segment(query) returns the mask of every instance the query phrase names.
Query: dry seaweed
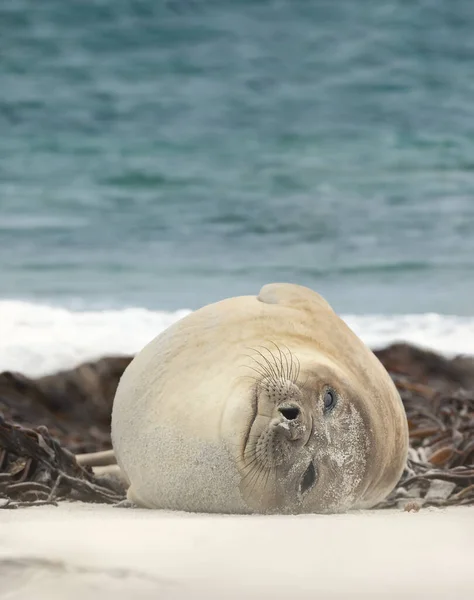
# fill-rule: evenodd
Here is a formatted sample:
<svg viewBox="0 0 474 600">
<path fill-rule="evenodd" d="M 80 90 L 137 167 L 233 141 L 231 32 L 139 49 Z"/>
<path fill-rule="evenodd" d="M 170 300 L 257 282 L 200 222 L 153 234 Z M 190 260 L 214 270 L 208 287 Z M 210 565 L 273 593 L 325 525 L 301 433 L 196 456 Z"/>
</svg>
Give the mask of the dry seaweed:
<svg viewBox="0 0 474 600">
<path fill-rule="evenodd" d="M 53 437 L 75 454 L 107 449 L 110 445 L 110 417 L 113 400 L 118 381 L 133 357 L 115 357 L 111 356 L 92 362 L 85 363 L 73 369 L 62 371 L 48 376 L 32 379 L 21 374 L 7 371 L 0 374 L 0 412 L 6 420 L 31 428 L 41 425 L 46 426 Z"/>
<path fill-rule="evenodd" d="M 53 504 L 62 499 L 115 504 L 124 498 L 124 490 L 119 487 L 115 481 L 95 477 L 92 471 L 81 466 L 77 463 L 75 456 L 51 437 L 46 427 L 40 426 L 34 430 L 7 422 L 0 415 L 0 508 L 17 508 L 23 506 L 43 504 Z"/>
<path fill-rule="evenodd" d="M 0 508 L 11 508 L 44 503 L 54 503 L 60 500 L 81 500 L 91 502 L 117 503 L 124 498 L 124 490 L 117 481 L 98 477 L 78 464 L 73 453 L 99 451 L 110 447 L 110 409 L 119 377 L 129 361 L 129 357 L 124 359 L 102 359 L 97 366 L 91 363 L 74 370 L 39 380 L 24 380 L 22 376 L 9 374 L 0 375 L 0 410 L 4 411 L 8 421 L 0 417 Z M 405 344 L 395 344 L 376 352 L 397 386 L 407 414 L 410 434 L 410 450 L 406 468 L 397 487 L 379 508 L 399 507 L 413 511 L 425 506 L 474 505 L 474 359 L 469 357 L 448 358 Z"/>
<path fill-rule="evenodd" d="M 472 360 L 460 357 L 450 360 L 401 343 L 379 352 L 379 356 L 391 375 L 400 393 L 406 412 L 409 426 L 410 442 L 409 456 L 406 468 L 397 487 L 379 507 L 383 508 L 399 506 L 413 511 L 412 505 L 427 506 L 474 505 L 474 369 Z"/>
</svg>

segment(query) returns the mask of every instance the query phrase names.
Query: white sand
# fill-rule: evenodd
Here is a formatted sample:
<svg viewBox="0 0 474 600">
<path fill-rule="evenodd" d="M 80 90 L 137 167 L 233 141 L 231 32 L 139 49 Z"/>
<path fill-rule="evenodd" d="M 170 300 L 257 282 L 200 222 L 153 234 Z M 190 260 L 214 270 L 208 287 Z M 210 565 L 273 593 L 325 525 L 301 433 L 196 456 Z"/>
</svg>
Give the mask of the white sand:
<svg viewBox="0 0 474 600">
<path fill-rule="evenodd" d="M 283 517 L 197 515 L 74 504 L 60 506 L 0 511 L 0 599 L 56 600 L 123 598 L 150 599 L 283 599 L 287 600 L 351 598 L 370 599 L 474 599 L 474 508 L 426 509 L 416 513 L 397 511 L 368 511 L 342 515 Z"/>
</svg>

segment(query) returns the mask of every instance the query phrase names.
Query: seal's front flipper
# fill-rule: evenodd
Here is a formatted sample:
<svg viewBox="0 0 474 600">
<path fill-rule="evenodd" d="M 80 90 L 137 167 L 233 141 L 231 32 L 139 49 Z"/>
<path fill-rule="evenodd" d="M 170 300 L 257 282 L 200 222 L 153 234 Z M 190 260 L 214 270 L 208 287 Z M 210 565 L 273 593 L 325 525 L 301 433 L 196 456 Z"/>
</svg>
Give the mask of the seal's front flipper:
<svg viewBox="0 0 474 600">
<path fill-rule="evenodd" d="M 295 284 L 283 283 L 272 283 L 262 287 L 257 298 L 261 302 L 268 304 L 277 304 L 286 306 L 301 310 L 309 310 L 316 305 L 321 309 L 333 311 L 330 305 L 321 295 L 306 287 Z"/>
<path fill-rule="evenodd" d="M 139 506 L 128 499 L 125 499 L 113 505 L 114 508 L 140 508 Z"/>
<path fill-rule="evenodd" d="M 92 467 L 92 470 L 95 476 L 100 477 L 109 476 L 114 477 L 122 481 L 127 484 L 126 479 L 120 468 L 117 464 L 109 465 Z"/>
<path fill-rule="evenodd" d="M 108 450 L 106 451 L 96 452 L 85 454 L 79 454 L 75 456 L 77 461 L 81 466 L 98 467 L 106 466 L 111 465 L 115 465 L 117 461 L 113 450 Z"/>
</svg>

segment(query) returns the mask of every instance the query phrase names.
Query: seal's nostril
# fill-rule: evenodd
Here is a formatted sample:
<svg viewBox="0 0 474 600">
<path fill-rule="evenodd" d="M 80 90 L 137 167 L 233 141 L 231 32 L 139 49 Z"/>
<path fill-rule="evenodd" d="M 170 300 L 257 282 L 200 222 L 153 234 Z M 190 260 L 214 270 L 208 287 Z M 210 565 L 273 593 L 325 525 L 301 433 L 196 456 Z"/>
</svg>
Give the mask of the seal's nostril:
<svg viewBox="0 0 474 600">
<path fill-rule="evenodd" d="M 278 409 L 279 411 L 285 419 L 289 420 L 289 421 L 297 419 L 300 413 L 299 409 L 296 407 L 283 407 Z"/>
</svg>

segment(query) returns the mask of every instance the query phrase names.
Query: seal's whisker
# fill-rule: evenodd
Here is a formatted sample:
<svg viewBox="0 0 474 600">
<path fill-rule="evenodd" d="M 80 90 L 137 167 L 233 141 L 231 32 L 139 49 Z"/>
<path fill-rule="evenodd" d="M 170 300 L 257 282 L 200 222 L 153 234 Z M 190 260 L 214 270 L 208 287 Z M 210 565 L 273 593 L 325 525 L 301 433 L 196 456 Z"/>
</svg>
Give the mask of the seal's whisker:
<svg viewBox="0 0 474 600">
<path fill-rule="evenodd" d="M 267 377 L 270 379 L 274 379 L 275 377 L 274 372 L 270 370 L 267 366 L 257 362 L 256 364 L 257 364 L 261 371 L 262 376 Z"/>
<path fill-rule="evenodd" d="M 291 352 L 291 380 L 294 381 L 296 380 L 297 366 L 296 362 L 295 361 L 295 357 Z"/>
<path fill-rule="evenodd" d="M 267 377 L 272 378 L 276 375 L 272 366 L 264 356 L 258 351 L 254 349 L 251 349 L 252 351 L 257 352 L 263 357 L 267 364 L 263 364 L 259 361 L 253 356 L 249 355 L 244 355 L 254 361 L 260 368 L 262 372 L 261 373 L 262 377 Z"/>
<path fill-rule="evenodd" d="M 274 469 L 273 468 L 269 468 L 265 471 L 267 472 L 262 472 L 262 474 L 265 478 L 264 484 L 263 487 L 265 489 L 267 485 L 269 477 L 271 473 Z M 260 476 L 258 482 L 260 483 Z"/>
<path fill-rule="evenodd" d="M 253 455 L 246 465 L 244 469 L 250 472 L 254 470 L 256 464 L 262 465 L 259 458 L 256 454 L 257 453 L 253 453 Z"/>
<path fill-rule="evenodd" d="M 242 477 L 242 484 L 243 482 L 246 489 L 250 486 L 252 486 L 252 490 L 261 472 L 266 468 L 262 463 L 257 465 L 257 468 L 253 468 L 250 472 Z"/>
<path fill-rule="evenodd" d="M 286 378 L 290 380 L 290 381 L 294 381 L 293 380 L 291 376 L 292 372 L 292 354 L 288 347 L 284 344 L 282 344 L 283 349 L 284 348 L 285 352 L 283 353 L 285 358 L 286 366 Z M 288 361 L 288 356 L 290 359 L 290 361 Z"/>
<path fill-rule="evenodd" d="M 280 363 L 278 363 L 278 361 L 276 357 L 271 349 L 267 348 L 267 350 L 272 358 L 278 373 L 279 373 L 280 378 L 283 378 L 284 373 L 283 372 L 283 364 L 281 355 L 281 351 L 278 346 L 274 341 L 270 340 L 269 339 L 269 343 L 274 345 L 279 352 L 280 354 Z"/>
<path fill-rule="evenodd" d="M 290 379 L 290 368 L 288 358 L 288 354 L 289 353 L 285 352 L 283 354 L 285 360 L 286 376 L 287 379 Z M 290 357 L 291 359 L 291 356 Z"/>
<path fill-rule="evenodd" d="M 283 359 L 285 356 L 286 366 L 286 377 L 288 380 L 288 363 L 287 358 L 282 351 L 279 345 L 273 341 L 271 343 L 276 347 L 279 353 L 280 361 L 280 366 L 282 378 L 285 374 L 285 369 L 283 363 Z"/>
<path fill-rule="evenodd" d="M 273 358 L 273 364 L 267 357 L 266 360 L 268 364 L 269 364 L 276 379 L 280 378 L 281 377 L 281 373 L 277 362 L 271 350 L 265 346 L 261 346 L 261 349 L 262 348 L 268 352 L 271 358 L 272 360 Z"/>
<path fill-rule="evenodd" d="M 246 471 L 250 472 L 253 471 L 255 465 L 258 464 L 258 457 L 255 455 L 254 455 L 251 460 L 247 463 L 243 470 L 245 472 Z"/>
<path fill-rule="evenodd" d="M 236 442 L 228 442 L 229 446 L 241 451 L 241 456 L 244 460 L 250 457 L 252 459 L 255 455 L 256 451 L 254 446 L 249 448 L 247 447 L 242 450 L 241 444 Z M 247 445 L 249 440 L 257 440 L 261 436 L 258 434 L 249 434 L 247 441 Z M 246 465 L 247 467 L 249 463 L 247 461 Z"/>
<path fill-rule="evenodd" d="M 293 353 L 290 353 L 291 359 L 291 380 L 296 383 L 297 379 L 298 367 L 297 358 Z"/>
<path fill-rule="evenodd" d="M 276 469 L 272 469 L 267 472 L 267 476 L 265 482 L 265 488 L 267 488 L 268 482 L 269 479 L 271 474 L 274 475 L 275 483 L 276 485 L 276 477 L 277 473 Z"/>
<path fill-rule="evenodd" d="M 270 361 L 268 359 L 260 350 L 256 349 L 253 350 L 265 361 L 265 363 L 270 370 L 274 378 L 278 379 L 279 377 L 278 373 L 276 372 L 274 367 Z"/>
<path fill-rule="evenodd" d="M 243 488 L 244 492 L 249 494 L 250 495 L 254 493 L 256 482 L 256 478 L 258 474 L 258 472 L 257 472 L 253 479 L 247 482 L 243 482 Z"/>
<path fill-rule="evenodd" d="M 298 379 L 300 374 L 301 369 L 301 365 L 300 361 L 296 355 L 295 354 L 295 359 L 297 363 L 297 371 L 295 379 L 295 384 Z"/>
<path fill-rule="evenodd" d="M 271 468 L 266 468 L 262 466 L 262 467 L 257 470 L 256 473 L 256 477 L 251 480 L 252 490 L 253 491 L 257 486 L 261 488 L 261 484 L 260 486 L 262 478 L 266 475 L 268 475 L 274 470 Z"/>
<path fill-rule="evenodd" d="M 257 384 L 261 382 L 262 380 L 267 379 L 272 377 L 272 375 L 268 372 L 264 371 L 263 369 L 259 369 L 248 365 L 247 368 L 255 373 L 257 375 L 252 375 L 240 376 L 243 377 L 252 378 Z"/>
<path fill-rule="evenodd" d="M 288 379 L 294 383 L 296 382 L 296 378 L 293 374 L 294 363 L 293 359 L 293 355 L 289 349 L 287 347 L 287 357 L 289 357 L 289 358 Z"/>
<path fill-rule="evenodd" d="M 272 471 L 272 469 L 268 469 L 265 471 L 266 470 L 262 470 L 257 480 L 256 484 L 258 483 L 260 487 L 261 482 L 264 478 L 265 482 L 264 480 L 263 490 L 264 489 L 266 488 L 269 476 Z"/>
<path fill-rule="evenodd" d="M 298 359 L 285 344 L 282 345 L 286 352 L 284 354 L 287 361 L 289 356 L 290 361 L 287 370 L 287 378 L 295 384 L 296 384 L 299 376 L 300 364 Z M 297 365 L 294 364 L 294 358 L 297 362 Z"/>
<path fill-rule="evenodd" d="M 262 370 L 258 370 L 258 369 L 249 365 L 247 365 L 247 368 L 253 371 L 262 377 L 268 376 L 270 375 L 269 373 Z M 255 381 L 256 380 L 258 379 L 254 377 Z M 248 375 L 247 377 L 252 377 Z"/>
<path fill-rule="evenodd" d="M 249 354 L 245 354 L 242 356 L 244 356 L 255 362 L 255 363 L 263 368 L 269 369 L 267 368 L 270 368 L 266 365 L 262 365 L 262 363 L 253 356 Z M 255 352 L 255 350 L 253 349 L 251 350 Z"/>
</svg>

